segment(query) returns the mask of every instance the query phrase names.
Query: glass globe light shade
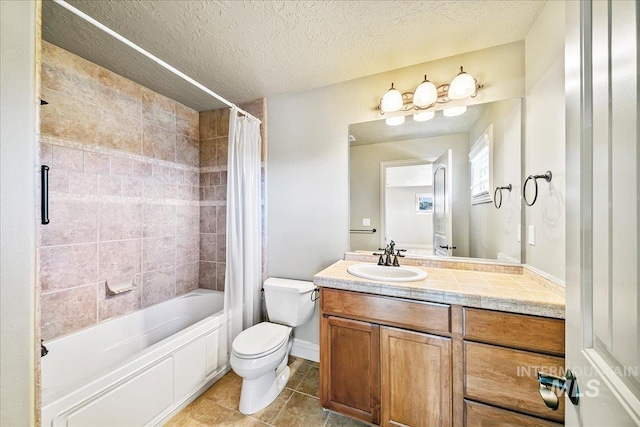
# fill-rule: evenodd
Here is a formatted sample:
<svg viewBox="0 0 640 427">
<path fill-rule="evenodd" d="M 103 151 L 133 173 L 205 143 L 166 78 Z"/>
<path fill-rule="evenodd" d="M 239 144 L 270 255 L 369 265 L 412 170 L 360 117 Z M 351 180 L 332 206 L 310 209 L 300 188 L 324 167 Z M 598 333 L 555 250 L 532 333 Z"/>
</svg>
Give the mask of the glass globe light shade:
<svg viewBox="0 0 640 427">
<path fill-rule="evenodd" d="M 453 117 L 461 115 L 465 113 L 468 107 L 464 106 L 457 106 L 459 107 L 454 107 L 448 108 L 443 110 L 443 115 L 447 117 Z"/>
<path fill-rule="evenodd" d="M 448 93 L 448 98 L 452 100 L 465 98 L 470 96 L 475 93 L 476 89 L 476 82 L 474 78 L 469 74 L 463 71 L 463 69 L 461 66 L 461 71 L 452 81 L 449 86 Z"/>
<path fill-rule="evenodd" d="M 427 79 L 425 74 L 425 80 L 418 86 L 414 92 L 413 97 L 413 104 L 418 107 L 427 107 L 433 104 L 437 101 L 437 89 L 434 84 Z"/>
<path fill-rule="evenodd" d="M 393 83 L 392 83 L 391 87 L 385 94 L 382 99 L 381 104 L 381 108 L 382 112 L 392 112 L 399 111 L 403 107 L 404 103 L 403 96 L 398 90 L 394 88 Z"/>
<path fill-rule="evenodd" d="M 425 111 L 423 112 L 415 113 L 413 116 L 414 121 L 422 122 L 423 121 L 427 121 L 433 119 L 435 115 L 435 112 L 431 111 Z"/>
<path fill-rule="evenodd" d="M 398 116 L 387 118 L 385 121 L 387 126 L 397 126 L 403 124 L 405 121 L 405 116 L 400 115 L 402 116 Z"/>
</svg>

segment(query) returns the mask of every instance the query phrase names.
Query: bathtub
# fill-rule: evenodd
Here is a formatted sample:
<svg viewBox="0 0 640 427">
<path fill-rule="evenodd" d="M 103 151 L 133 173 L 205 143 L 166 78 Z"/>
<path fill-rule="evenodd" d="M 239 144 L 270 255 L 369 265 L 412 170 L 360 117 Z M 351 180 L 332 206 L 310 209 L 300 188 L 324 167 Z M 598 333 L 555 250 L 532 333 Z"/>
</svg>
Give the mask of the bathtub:
<svg viewBox="0 0 640 427">
<path fill-rule="evenodd" d="M 108 427 L 158 425 L 164 422 L 229 370 L 225 344 L 226 334 L 223 310 L 223 293 L 199 289 L 176 298 L 99 324 L 75 333 L 43 343 L 50 352 L 41 359 L 42 385 L 42 426 Z"/>
</svg>

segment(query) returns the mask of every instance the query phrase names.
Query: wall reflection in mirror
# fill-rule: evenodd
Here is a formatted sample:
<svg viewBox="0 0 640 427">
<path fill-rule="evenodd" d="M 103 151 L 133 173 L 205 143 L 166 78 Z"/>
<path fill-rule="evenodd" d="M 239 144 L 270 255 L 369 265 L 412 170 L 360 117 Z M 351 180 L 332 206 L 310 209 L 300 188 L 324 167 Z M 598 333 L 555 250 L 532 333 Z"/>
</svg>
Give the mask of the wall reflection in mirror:
<svg viewBox="0 0 640 427">
<path fill-rule="evenodd" d="M 522 131 L 521 98 L 468 106 L 464 113 L 454 117 L 445 117 L 440 110 L 429 121 L 417 121 L 408 115 L 403 125 L 389 126 L 384 119 L 350 125 L 350 246 L 352 251 L 375 251 L 394 240 L 397 248 L 407 249 L 407 254 L 413 256 L 451 256 L 490 259 L 502 262 L 521 262 L 520 224 L 521 220 L 521 149 Z"/>
</svg>

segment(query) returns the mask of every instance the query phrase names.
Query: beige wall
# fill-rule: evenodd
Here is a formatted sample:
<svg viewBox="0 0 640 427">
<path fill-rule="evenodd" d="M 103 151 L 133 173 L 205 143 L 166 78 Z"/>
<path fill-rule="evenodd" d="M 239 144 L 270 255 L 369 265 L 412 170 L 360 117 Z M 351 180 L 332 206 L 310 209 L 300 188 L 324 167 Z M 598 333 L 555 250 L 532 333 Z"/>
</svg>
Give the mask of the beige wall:
<svg viewBox="0 0 640 427">
<path fill-rule="evenodd" d="M 387 225 L 386 234 L 397 243 L 397 248 L 413 248 L 417 246 L 431 246 L 433 242 L 433 214 L 424 212 L 418 213 L 416 210 L 416 194 L 422 193 L 433 194 L 433 186 L 416 186 L 414 187 L 387 187 L 385 191 L 386 205 L 385 210 L 385 214 L 387 218 Z"/>
<path fill-rule="evenodd" d="M 503 189 L 503 202 L 499 210 L 495 208 L 494 203 L 475 204 L 470 206 L 470 249 L 469 256 L 476 258 L 497 259 L 499 253 L 521 261 L 521 245 L 517 237 L 517 226 L 521 221 L 521 161 L 522 125 L 522 99 L 517 98 L 488 104 L 480 117 L 469 134 L 469 151 L 488 126 L 493 123 L 493 188 L 491 192 L 492 199 L 494 187 L 512 185 L 511 193 Z"/>
<path fill-rule="evenodd" d="M 469 195 L 468 134 L 455 134 L 443 136 L 375 144 L 354 146 L 349 149 L 350 197 L 350 223 L 352 228 L 359 228 L 363 217 L 371 218 L 372 227 L 380 229 L 380 162 L 421 158 L 438 158 L 450 147 L 453 151 L 453 241 L 457 248 L 453 253 L 457 256 L 468 256 L 469 226 Z M 350 250 L 374 250 L 381 246 L 381 234 L 350 234 Z"/>
<path fill-rule="evenodd" d="M 542 174 L 549 170 L 554 174 L 551 184 L 539 179 L 540 192 L 536 204 L 531 207 L 523 207 L 525 211 L 526 224 L 535 226 L 536 246 L 526 245 L 526 263 L 561 280 L 565 280 L 565 120 L 564 51 L 565 29 L 565 3 L 551 1 L 546 5 L 526 38 L 526 73 L 525 140 L 524 144 L 525 166 L 523 178 L 531 174 Z M 523 226 L 523 239 L 527 237 L 527 229 Z"/>
<path fill-rule="evenodd" d="M 36 423 L 35 397 L 36 341 L 35 331 L 36 247 L 35 209 L 36 165 L 37 98 L 36 67 L 38 39 L 38 20 L 40 4 L 34 1 L 1 1 L 0 6 L 0 116 L 0 232 L 2 236 L 0 243 L 0 423 L 4 426 L 30 426 Z"/>
<path fill-rule="evenodd" d="M 51 44 L 43 42 L 42 96 L 49 104 L 41 107 L 41 163 L 50 166 L 50 224 L 41 226 L 40 271 L 42 290 L 42 338 L 47 340 L 137 309 L 169 299 L 198 287 L 199 235 L 199 148 L 198 113 Z M 135 290 L 114 296 L 107 296 L 104 282 L 115 283 L 121 280 L 134 282 Z"/>
<path fill-rule="evenodd" d="M 433 82 L 446 82 L 452 79 L 461 65 L 486 86 L 472 102 L 481 103 L 524 96 L 524 42 L 514 43 L 485 49 L 303 92 L 268 98 L 269 176 L 267 186 L 268 275 L 311 281 L 314 274 L 342 257 L 349 246 L 348 128 L 350 124 L 379 119 L 379 115 L 373 108 L 392 82 L 401 90 L 413 90 L 426 72 Z M 296 329 L 297 338 L 318 343 L 318 322 L 316 318 L 308 324 Z"/>
</svg>

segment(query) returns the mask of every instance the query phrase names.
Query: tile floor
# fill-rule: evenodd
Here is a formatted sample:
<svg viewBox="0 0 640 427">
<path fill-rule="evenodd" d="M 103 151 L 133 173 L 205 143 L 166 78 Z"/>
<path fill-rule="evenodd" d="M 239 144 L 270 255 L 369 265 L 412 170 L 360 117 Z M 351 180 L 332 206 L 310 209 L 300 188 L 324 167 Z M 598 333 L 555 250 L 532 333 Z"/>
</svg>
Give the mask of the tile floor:
<svg viewBox="0 0 640 427">
<path fill-rule="evenodd" d="M 286 388 L 271 405 L 259 412 L 250 416 L 245 416 L 238 411 L 242 379 L 231 370 L 193 402 L 172 418 L 165 426 L 170 427 L 233 426 L 313 427 L 352 427 L 367 426 L 367 424 L 322 409 L 319 402 L 319 368 L 317 363 L 291 357 L 289 361 L 291 375 Z"/>
</svg>

